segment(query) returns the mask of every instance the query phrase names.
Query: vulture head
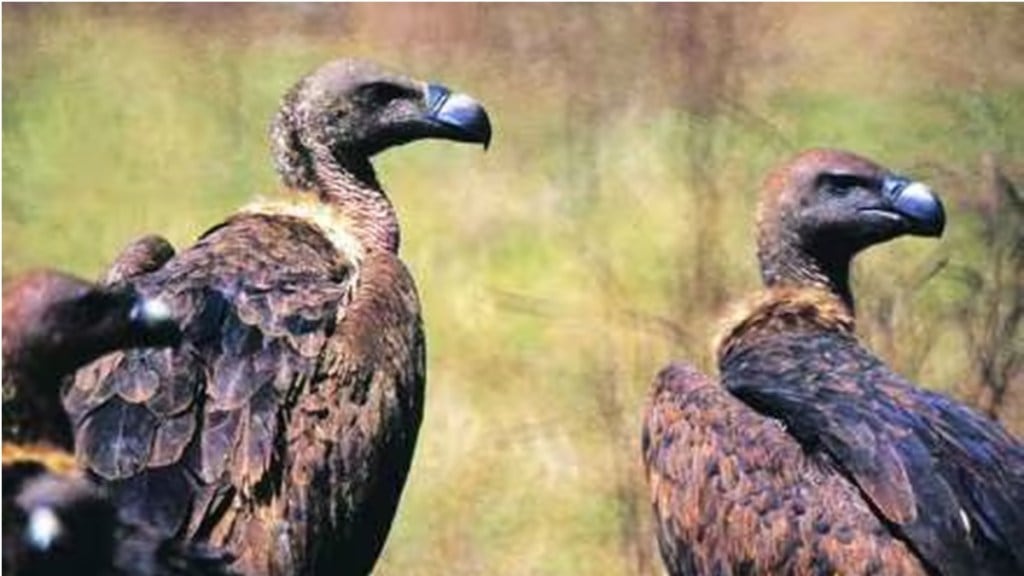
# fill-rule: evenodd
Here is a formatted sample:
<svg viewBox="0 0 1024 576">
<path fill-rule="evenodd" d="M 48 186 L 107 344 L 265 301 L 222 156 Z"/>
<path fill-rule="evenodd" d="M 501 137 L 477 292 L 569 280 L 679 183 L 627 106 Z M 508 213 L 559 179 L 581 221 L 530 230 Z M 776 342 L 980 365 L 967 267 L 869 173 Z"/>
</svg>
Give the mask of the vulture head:
<svg viewBox="0 0 1024 576">
<path fill-rule="evenodd" d="M 369 158 L 390 147 L 425 138 L 435 138 L 488 145 L 491 137 L 490 121 L 484 108 L 469 96 L 451 91 L 443 86 L 407 78 L 366 61 L 343 59 L 328 63 L 302 79 L 287 93 L 271 127 L 271 139 L 275 164 L 286 185 L 300 189 L 315 188 L 315 164 L 331 158 L 349 173 L 365 178 L 370 174 Z"/>
<path fill-rule="evenodd" d="M 177 323 L 171 318 L 170 309 L 160 301 L 141 297 L 129 286 L 114 288 L 101 288 L 68 275 L 51 271 L 38 271 L 19 278 L 3 294 L 3 358 L 8 367 L 15 367 L 27 377 L 58 376 L 68 373 L 106 352 L 128 347 L 176 345 L 181 336 Z"/>
<path fill-rule="evenodd" d="M 815 284 L 823 286 L 838 294 L 852 310 L 853 302 L 849 287 L 849 264 L 858 251 L 903 235 L 940 236 L 944 228 L 945 216 L 941 200 L 924 184 L 908 179 L 853 153 L 838 150 L 814 149 L 800 154 L 771 173 L 763 185 L 758 214 L 758 254 L 763 280 L 767 286 Z"/>
</svg>

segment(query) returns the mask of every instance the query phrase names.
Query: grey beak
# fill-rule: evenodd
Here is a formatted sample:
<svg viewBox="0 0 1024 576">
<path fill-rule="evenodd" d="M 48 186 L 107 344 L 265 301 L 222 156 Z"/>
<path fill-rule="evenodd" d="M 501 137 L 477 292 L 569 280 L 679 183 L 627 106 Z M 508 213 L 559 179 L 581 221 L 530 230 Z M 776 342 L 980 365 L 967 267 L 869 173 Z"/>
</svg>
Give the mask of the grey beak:
<svg viewBox="0 0 1024 576">
<path fill-rule="evenodd" d="M 458 141 L 476 143 L 481 143 L 486 150 L 491 140 L 491 125 L 486 111 L 480 103 L 467 95 L 459 93 L 453 93 L 445 87 L 437 84 L 427 84 L 426 99 L 429 117 L 447 130 L 446 137 Z"/>
<path fill-rule="evenodd" d="M 944 229 L 945 219 L 944 209 L 940 199 L 927 185 L 898 176 L 888 176 L 883 183 L 883 194 L 892 204 L 893 210 L 904 217 L 909 227 L 908 233 L 923 236 L 941 236 Z"/>
</svg>

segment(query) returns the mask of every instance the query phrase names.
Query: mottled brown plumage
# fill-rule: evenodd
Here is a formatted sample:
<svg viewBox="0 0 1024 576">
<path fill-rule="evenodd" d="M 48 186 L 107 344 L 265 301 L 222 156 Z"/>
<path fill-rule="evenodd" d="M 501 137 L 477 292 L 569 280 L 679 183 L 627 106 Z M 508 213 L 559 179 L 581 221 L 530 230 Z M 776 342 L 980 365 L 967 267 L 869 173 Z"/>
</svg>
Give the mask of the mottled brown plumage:
<svg viewBox="0 0 1024 576">
<path fill-rule="evenodd" d="M 142 293 L 165 298 L 184 327 L 184 345 L 173 351 L 115 353 L 81 372 L 64 402 L 74 416 L 78 456 L 129 511 L 155 521 L 166 533 L 226 550 L 238 558 L 233 567 L 246 574 L 366 574 L 372 569 L 388 532 L 412 458 L 423 407 L 425 355 L 419 304 L 413 281 L 398 256 L 398 218 L 375 176 L 368 157 L 390 146 L 429 137 L 486 143 L 491 135 L 487 116 L 477 102 L 438 86 L 403 78 L 369 63 L 343 60 L 328 64 L 300 81 L 286 96 L 270 130 L 275 162 L 291 198 L 252 204 L 213 229 L 157 269 L 119 275 Z M 147 261 L 129 254 L 128 261 Z"/>
<path fill-rule="evenodd" d="M 831 463 L 837 473 L 852 481 L 883 523 L 888 524 L 893 538 L 907 543 L 925 566 L 939 574 L 1013 574 L 1024 570 L 1017 544 L 1024 536 L 1024 448 L 997 424 L 949 398 L 920 389 L 893 372 L 858 341 L 852 330 L 852 316 L 845 329 L 821 320 L 820 307 L 843 308 L 837 297 L 820 289 L 773 289 L 721 346 L 719 361 L 723 385 L 738 399 L 761 414 L 779 420 L 808 454 Z"/>
<path fill-rule="evenodd" d="M 648 409 L 643 438 L 644 453 L 662 556 L 670 574 L 866 574 L 923 575 L 927 573 L 905 543 L 893 538 L 886 526 L 863 499 L 854 484 L 838 473 L 825 461 L 809 456 L 778 422 L 760 415 L 724 391 L 720 385 L 686 364 L 674 364 L 658 374 Z"/>
<path fill-rule="evenodd" d="M 1024 571 L 1017 545 L 1024 537 L 1024 449 L 996 424 L 943 396 L 923 391 L 896 375 L 859 343 L 854 333 L 853 300 L 848 281 L 848 264 L 857 251 L 903 234 L 938 235 L 944 221 L 940 202 L 923 186 L 895 176 L 866 159 L 841 151 L 817 150 L 804 153 L 769 176 L 762 191 L 758 251 L 766 289 L 730 325 L 718 347 L 721 384 L 682 364 L 668 368 L 657 379 L 644 426 L 644 453 L 664 560 L 671 574 L 738 573 L 829 574 L 1006 574 Z"/>
<path fill-rule="evenodd" d="M 3 482 L 3 573 L 23 576 L 60 574 L 161 576 L 175 574 L 224 574 L 225 561 L 200 549 L 182 547 L 151 531 L 145 523 L 124 522 L 104 492 L 82 475 L 71 454 L 67 419 L 61 408 L 59 385 L 64 375 L 107 351 L 124 347 L 173 345 L 181 337 L 176 325 L 168 316 L 166 307 L 143 300 L 130 288 L 104 289 L 58 272 L 39 271 L 15 279 L 5 292 L 3 314 L 3 352 L 4 386 L 9 393 L 4 402 Z"/>
</svg>

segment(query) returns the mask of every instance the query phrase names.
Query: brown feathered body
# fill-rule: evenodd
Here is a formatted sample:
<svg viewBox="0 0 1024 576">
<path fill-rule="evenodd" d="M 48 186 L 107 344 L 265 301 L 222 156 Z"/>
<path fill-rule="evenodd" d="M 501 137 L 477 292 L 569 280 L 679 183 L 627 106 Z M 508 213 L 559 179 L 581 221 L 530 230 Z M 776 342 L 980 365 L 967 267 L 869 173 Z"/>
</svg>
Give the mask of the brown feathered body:
<svg viewBox="0 0 1024 576">
<path fill-rule="evenodd" d="M 720 385 L 686 364 L 675 364 L 659 373 L 650 403 L 643 442 L 660 549 L 670 575 L 739 574 L 875 574 L 922 575 L 927 573 L 905 544 L 892 538 L 886 526 L 861 498 L 856 486 L 840 475 L 827 461 L 809 457 L 779 422 L 761 416 L 723 390 Z"/>
<path fill-rule="evenodd" d="M 947 397 L 921 389 L 896 374 L 859 342 L 852 330 L 852 317 L 840 324 L 828 320 L 839 316 L 845 307 L 834 295 L 818 290 L 775 290 L 726 338 L 719 352 L 722 383 L 730 392 L 759 413 L 779 420 L 808 454 L 832 463 L 838 473 L 854 482 L 865 501 L 890 528 L 892 538 L 907 542 L 928 569 L 941 574 L 1011 574 L 1024 572 L 1024 550 L 1017 544 L 1024 540 L 1024 446 L 993 421 Z"/>
<path fill-rule="evenodd" d="M 741 573 L 820 574 L 1015 574 L 1022 566 L 1016 543 L 1023 534 L 1024 456 L 1021 445 L 993 422 L 945 397 L 918 389 L 893 373 L 858 342 L 852 331 L 853 320 L 837 297 L 819 290 L 773 289 L 760 296 L 751 311 L 729 333 L 719 347 L 721 384 L 684 365 L 674 365 L 658 376 L 645 424 L 644 448 L 662 552 L 672 574 Z"/>
<path fill-rule="evenodd" d="M 164 262 L 151 256 L 162 243 L 142 240 L 126 251 L 125 260 L 158 266 L 115 265 L 112 276 L 144 294 L 166 300 L 183 327 L 184 343 L 174 351 L 133 351 L 111 355 L 80 372 L 64 403 L 75 420 L 77 456 L 116 496 L 119 506 L 155 523 L 167 534 L 228 552 L 236 558 L 233 567 L 246 575 L 369 574 L 386 540 L 411 463 L 424 405 L 425 351 L 419 301 L 413 280 L 399 257 L 398 217 L 378 182 L 368 157 L 387 147 L 427 137 L 486 143 L 491 135 L 488 118 L 479 103 L 440 87 L 399 76 L 366 62 L 343 60 L 329 63 L 300 81 L 286 96 L 270 130 L 275 162 L 289 198 L 252 204 L 202 236 L 197 243 Z"/>
<path fill-rule="evenodd" d="M 141 293 L 166 299 L 182 323 L 186 341 L 175 351 L 118 353 L 107 357 L 83 372 L 64 402 L 77 423 L 79 455 L 91 471 L 109 483 L 120 506 L 155 520 L 166 533 L 231 551 L 244 573 L 286 573 L 294 566 L 310 566 L 313 574 L 332 566 L 340 572 L 363 573 L 383 543 L 409 466 L 422 413 L 424 377 L 424 345 L 416 290 L 403 265 L 392 252 L 370 252 L 356 260 L 332 245 L 325 231 L 301 218 L 272 214 L 242 214 L 227 221 L 156 271 L 130 278 Z"/>
<path fill-rule="evenodd" d="M 1024 448 L 997 424 L 944 396 L 924 391 L 892 372 L 859 342 L 854 332 L 853 301 L 848 284 L 848 261 L 861 248 L 906 233 L 937 234 L 942 228 L 942 206 L 925 187 L 894 176 L 868 160 L 847 153 L 818 150 L 803 155 L 769 177 L 762 197 L 759 248 L 763 275 L 768 288 L 740 310 L 717 348 L 720 379 L 704 376 L 688 365 L 676 364 L 659 374 L 646 414 L 643 439 L 644 455 L 663 559 L 670 574 L 1024 574 L 1020 542 L 1024 540 Z"/>
</svg>

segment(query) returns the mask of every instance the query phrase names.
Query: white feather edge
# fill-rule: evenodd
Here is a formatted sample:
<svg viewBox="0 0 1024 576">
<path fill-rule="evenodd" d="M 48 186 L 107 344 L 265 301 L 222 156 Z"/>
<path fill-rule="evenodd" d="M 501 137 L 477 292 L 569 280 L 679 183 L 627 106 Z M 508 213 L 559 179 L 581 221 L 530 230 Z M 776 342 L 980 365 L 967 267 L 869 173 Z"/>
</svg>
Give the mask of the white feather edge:
<svg viewBox="0 0 1024 576">
<path fill-rule="evenodd" d="M 242 207 L 238 212 L 252 214 L 283 215 L 301 219 L 315 226 L 334 247 L 356 265 L 361 262 L 365 253 L 362 243 L 350 232 L 352 222 L 335 207 L 324 203 L 315 198 L 301 197 L 297 199 L 282 200 L 278 199 L 258 199 Z"/>
</svg>

